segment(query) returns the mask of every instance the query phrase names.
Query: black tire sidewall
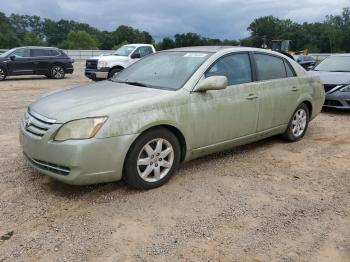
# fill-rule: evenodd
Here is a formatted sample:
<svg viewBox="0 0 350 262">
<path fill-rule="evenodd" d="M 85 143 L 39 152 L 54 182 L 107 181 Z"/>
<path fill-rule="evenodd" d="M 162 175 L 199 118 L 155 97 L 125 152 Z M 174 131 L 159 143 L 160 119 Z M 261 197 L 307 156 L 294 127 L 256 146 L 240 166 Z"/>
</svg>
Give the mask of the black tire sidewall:
<svg viewBox="0 0 350 262">
<path fill-rule="evenodd" d="M 299 105 L 293 113 L 293 114 L 288 125 L 287 131 L 285 132 L 284 137 L 286 139 L 292 142 L 295 142 L 301 140 L 305 135 L 308 128 L 310 116 L 310 113 L 308 108 L 306 104 L 304 103 L 303 103 Z M 292 130 L 292 122 L 295 115 L 298 110 L 299 110 L 301 109 L 305 110 L 306 114 L 306 124 L 305 128 L 303 132 L 299 137 L 295 136 Z"/>
<path fill-rule="evenodd" d="M 164 128 L 156 128 L 145 132 L 132 144 L 126 158 L 123 173 L 123 179 L 127 182 L 129 186 L 139 189 L 150 189 L 158 187 L 166 183 L 172 176 L 178 167 L 180 162 L 181 153 L 179 141 L 173 133 L 168 130 Z M 159 138 L 163 138 L 167 140 L 172 146 L 174 151 L 174 160 L 173 165 L 168 173 L 165 177 L 160 180 L 156 182 L 148 182 L 142 179 L 139 175 L 137 169 L 137 159 L 140 152 L 146 143 L 152 140 Z"/>
<path fill-rule="evenodd" d="M 52 79 L 62 79 L 66 76 L 65 75 L 64 68 L 61 66 L 59 65 L 55 65 L 51 67 L 50 74 Z M 53 70 L 55 67 L 59 67 L 63 70 L 63 74 L 62 77 L 58 78 L 56 78 L 54 74 L 53 75 Z"/>
</svg>

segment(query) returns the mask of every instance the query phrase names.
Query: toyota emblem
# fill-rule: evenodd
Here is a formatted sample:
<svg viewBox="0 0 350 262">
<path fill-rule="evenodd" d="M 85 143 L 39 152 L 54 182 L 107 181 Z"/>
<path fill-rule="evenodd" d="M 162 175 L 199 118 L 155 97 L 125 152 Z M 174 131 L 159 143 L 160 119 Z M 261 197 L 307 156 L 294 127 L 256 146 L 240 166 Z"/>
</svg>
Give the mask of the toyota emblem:
<svg viewBox="0 0 350 262">
<path fill-rule="evenodd" d="M 28 118 L 27 118 L 24 123 L 25 130 L 26 129 L 28 129 L 31 124 L 31 120 Z"/>
</svg>

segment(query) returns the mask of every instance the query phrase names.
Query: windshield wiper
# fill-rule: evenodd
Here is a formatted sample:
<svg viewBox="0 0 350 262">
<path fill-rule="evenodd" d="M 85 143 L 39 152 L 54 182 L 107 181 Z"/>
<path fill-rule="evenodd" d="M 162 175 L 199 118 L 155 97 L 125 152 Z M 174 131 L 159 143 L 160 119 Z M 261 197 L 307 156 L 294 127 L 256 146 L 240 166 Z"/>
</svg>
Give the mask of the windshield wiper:
<svg viewBox="0 0 350 262">
<path fill-rule="evenodd" d="M 130 85 L 145 87 L 149 87 L 147 85 L 139 82 L 133 81 L 116 81 L 114 82 L 120 83 L 124 83 Z"/>
<path fill-rule="evenodd" d="M 328 71 L 331 72 L 350 72 L 349 70 L 331 70 L 333 71 Z"/>
</svg>

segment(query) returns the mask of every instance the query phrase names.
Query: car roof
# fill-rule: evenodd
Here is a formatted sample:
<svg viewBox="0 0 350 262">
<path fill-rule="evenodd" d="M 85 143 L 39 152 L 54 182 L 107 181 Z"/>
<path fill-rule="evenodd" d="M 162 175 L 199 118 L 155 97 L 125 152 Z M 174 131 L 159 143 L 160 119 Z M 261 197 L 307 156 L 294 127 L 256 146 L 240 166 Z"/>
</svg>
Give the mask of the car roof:
<svg viewBox="0 0 350 262">
<path fill-rule="evenodd" d="M 333 56 L 337 56 L 338 58 L 338 56 L 345 57 L 350 57 L 350 53 L 346 53 L 342 54 L 335 54 L 329 55 L 333 57 Z"/>
<path fill-rule="evenodd" d="M 243 52 L 249 52 L 247 51 L 254 52 L 258 52 L 276 55 L 279 56 L 286 57 L 284 54 L 280 53 L 267 49 L 249 47 L 233 46 L 193 46 L 191 47 L 186 47 L 164 50 L 162 51 L 179 52 L 198 52 L 217 53 L 222 51 Z"/>
<path fill-rule="evenodd" d="M 52 47 L 38 46 L 22 46 L 20 47 L 16 47 L 19 48 L 26 48 L 41 49 L 60 49 L 56 47 Z"/>
<path fill-rule="evenodd" d="M 151 46 L 152 48 L 152 45 L 150 44 L 144 44 L 136 43 L 134 44 L 127 44 L 124 46 L 137 46 L 135 47 L 144 46 Z"/>
</svg>

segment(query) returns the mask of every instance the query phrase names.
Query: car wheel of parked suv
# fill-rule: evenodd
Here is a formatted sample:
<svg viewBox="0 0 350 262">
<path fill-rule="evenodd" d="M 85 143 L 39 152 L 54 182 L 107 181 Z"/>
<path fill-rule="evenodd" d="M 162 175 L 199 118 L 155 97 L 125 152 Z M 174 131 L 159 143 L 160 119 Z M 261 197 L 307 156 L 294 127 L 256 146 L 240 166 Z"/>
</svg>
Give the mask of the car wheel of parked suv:
<svg viewBox="0 0 350 262">
<path fill-rule="evenodd" d="M 0 81 L 5 80 L 5 79 L 7 75 L 5 70 L 4 69 L 0 67 Z"/>
<path fill-rule="evenodd" d="M 56 65 L 51 68 L 51 78 L 56 79 L 63 79 L 65 76 L 64 68 L 62 66 Z"/>
<path fill-rule="evenodd" d="M 169 180 L 180 163 L 180 145 L 175 135 L 166 129 L 162 128 L 156 128 L 158 129 L 153 129 L 145 133 L 138 138 L 131 147 L 127 156 L 124 168 L 124 178 L 129 185 L 135 188 L 142 189 L 149 189 L 161 186 Z"/>
<path fill-rule="evenodd" d="M 299 140 L 303 138 L 306 132 L 308 126 L 309 120 L 309 110 L 305 103 L 303 103 L 298 106 L 293 115 L 289 123 L 287 130 L 284 134 L 283 137 L 288 140 L 292 142 L 298 141 Z"/>
</svg>

